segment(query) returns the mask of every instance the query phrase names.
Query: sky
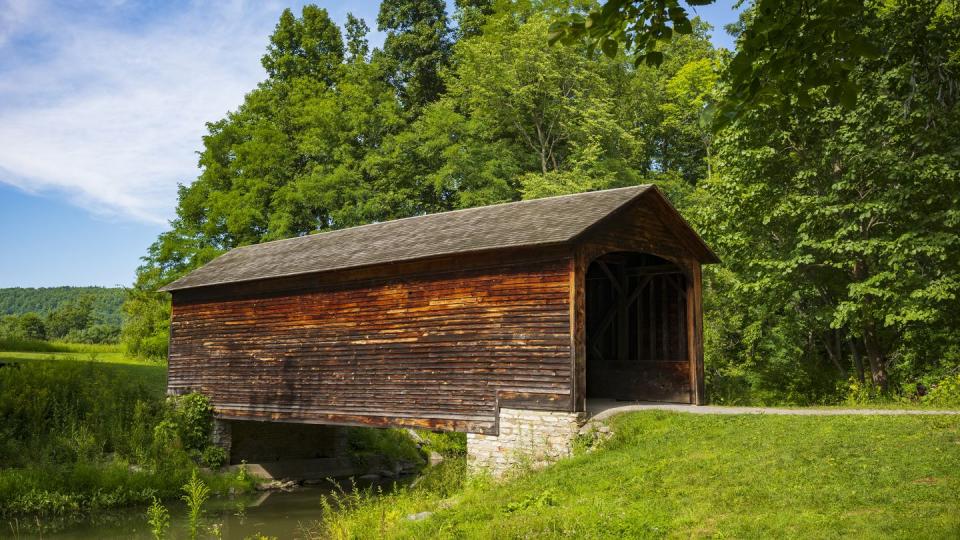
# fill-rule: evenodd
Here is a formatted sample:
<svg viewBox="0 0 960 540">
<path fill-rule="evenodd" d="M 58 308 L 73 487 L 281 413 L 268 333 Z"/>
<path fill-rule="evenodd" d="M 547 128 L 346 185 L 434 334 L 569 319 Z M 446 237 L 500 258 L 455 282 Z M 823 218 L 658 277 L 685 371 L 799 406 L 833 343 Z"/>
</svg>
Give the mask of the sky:
<svg viewBox="0 0 960 540">
<path fill-rule="evenodd" d="M 198 175 L 197 156 L 206 122 L 218 120 L 241 103 L 244 95 L 265 77 L 259 60 L 282 10 L 290 6 L 297 13 L 304 2 L 226 0 L 205 2 L 184 0 L 92 0 L 85 2 L 42 0 L 0 0 L 0 287 L 37 287 L 67 285 L 130 286 L 142 255 L 174 215 L 178 183 L 188 184 Z M 313 0 L 342 25 L 348 11 L 366 20 L 373 31 L 369 37 L 372 46 L 382 45 L 383 35 L 375 30 L 379 1 Z M 696 8 L 696 13 L 715 27 L 713 41 L 716 46 L 732 48 L 732 41 L 721 28 L 737 19 L 732 0 L 720 0 L 714 5 Z"/>
</svg>

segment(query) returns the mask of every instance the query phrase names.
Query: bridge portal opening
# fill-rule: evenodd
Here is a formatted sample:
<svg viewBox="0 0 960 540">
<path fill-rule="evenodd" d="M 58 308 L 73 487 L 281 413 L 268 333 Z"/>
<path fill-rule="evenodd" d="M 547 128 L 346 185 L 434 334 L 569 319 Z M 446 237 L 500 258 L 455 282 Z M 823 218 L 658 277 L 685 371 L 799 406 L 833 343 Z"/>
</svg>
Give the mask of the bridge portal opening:
<svg viewBox="0 0 960 540">
<path fill-rule="evenodd" d="M 679 266 L 667 260 L 650 254 L 629 252 L 616 252 L 599 257 L 590 265 L 586 278 L 586 366 L 587 398 L 597 400 L 691 402 L 691 364 L 688 352 L 688 279 Z"/>
</svg>

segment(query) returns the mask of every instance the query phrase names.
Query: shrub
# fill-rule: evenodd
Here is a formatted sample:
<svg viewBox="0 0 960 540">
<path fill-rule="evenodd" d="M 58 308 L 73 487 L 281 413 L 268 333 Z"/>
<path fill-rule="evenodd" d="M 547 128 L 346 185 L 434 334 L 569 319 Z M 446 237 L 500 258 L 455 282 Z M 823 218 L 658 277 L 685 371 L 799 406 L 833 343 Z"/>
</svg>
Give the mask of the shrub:
<svg viewBox="0 0 960 540">
<path fill-rule="evenodd" d="M 82 329 L 71 330 L 64 338 L 67 342 L 90 344 L 116 344 L 119 340 L 120 331 L 119 327 L 103 324 L 98 324 Z"/>
<path fill-rule="evenodd" d="M 214 445 L 209 445 L 202 451 L 201 462 L 212 469 L 217 469 L 223 466 L 227 460 L 227 452 L 221 447 Z"/>
<path fill-rule="evenodd" d="M 922 398 L 922 402 L 937 406 L 960 406 L 960 373 L 944 378 L 932 386 L 928 393 Z"/>
<path fill-rule="evenodd" d="M 201 393 L 190 393 L 179 396 L 168 397 L 164 420 L 174 427 L 176 434 L 187 451 L 202 452 L 209 444 L 213 418 L 213 409 L 208 398 Z"/>
</svg>

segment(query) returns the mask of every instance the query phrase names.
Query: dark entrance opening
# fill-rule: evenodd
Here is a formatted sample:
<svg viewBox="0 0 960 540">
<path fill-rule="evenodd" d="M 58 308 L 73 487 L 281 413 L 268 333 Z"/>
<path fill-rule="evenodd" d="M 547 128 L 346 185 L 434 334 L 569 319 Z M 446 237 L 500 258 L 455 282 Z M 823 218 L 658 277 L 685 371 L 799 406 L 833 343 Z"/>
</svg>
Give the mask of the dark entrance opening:
<svg viewBox="0 0 960 540">
<path fill-rule="evenodd" d="M 624 252 L 602 255 L 590 265 L 586 278 L 586 350 L 587 398 L 639 401 L 691 402 L 691 376 L 688 349 L 687 279 L 679 267 L 670 261 L 649 254 Z"/>
</svg>

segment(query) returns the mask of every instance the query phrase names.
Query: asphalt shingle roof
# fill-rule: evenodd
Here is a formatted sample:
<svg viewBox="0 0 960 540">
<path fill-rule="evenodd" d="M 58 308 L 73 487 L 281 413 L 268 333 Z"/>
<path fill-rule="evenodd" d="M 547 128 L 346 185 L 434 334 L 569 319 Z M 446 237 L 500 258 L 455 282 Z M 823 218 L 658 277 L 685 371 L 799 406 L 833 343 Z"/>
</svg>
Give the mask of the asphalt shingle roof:
<svg viewBox="0 0 960 540">
<path fill-rule="evenodd" d="M 652 187 L 648 185 L 637 186 L 493 205 L 413 217 L 236 248 L 161 289 L 168 291 L 336 270 L 445 255 L 517 247 L 555 244 L 569 242 L 590 227 Z"/>
</svg>

